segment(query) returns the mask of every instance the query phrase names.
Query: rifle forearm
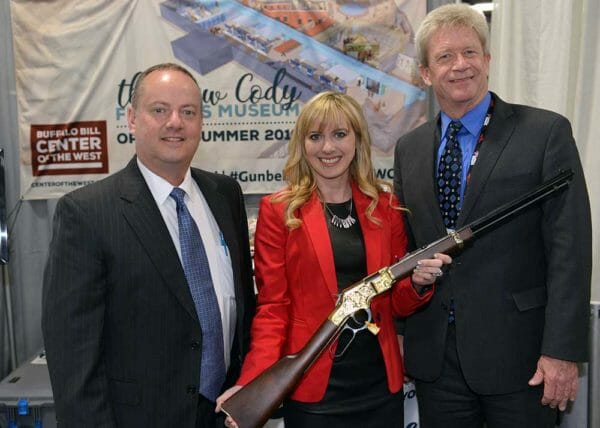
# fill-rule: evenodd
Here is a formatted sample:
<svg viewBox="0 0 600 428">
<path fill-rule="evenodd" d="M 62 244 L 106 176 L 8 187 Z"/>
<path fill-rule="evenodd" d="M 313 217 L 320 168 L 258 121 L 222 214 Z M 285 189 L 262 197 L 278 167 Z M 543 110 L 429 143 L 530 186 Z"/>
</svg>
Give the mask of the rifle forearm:
<svg viewBox="0 0 600 428">
<path fill-rule="evenodd" d="M 408 254 L 402 259 L 388 268 L 390 274 L 396 280 L 409 276 L 416 266 L 418 261 L 421 260 L 433 258 L 436 253 L 442 253 L 452 255 L 460 251 L 466 242 L 473 238 L 471 227 L 467 226 L 452 232 L 446 236 L 426 246 L 412 252 Z"/>
</svg>

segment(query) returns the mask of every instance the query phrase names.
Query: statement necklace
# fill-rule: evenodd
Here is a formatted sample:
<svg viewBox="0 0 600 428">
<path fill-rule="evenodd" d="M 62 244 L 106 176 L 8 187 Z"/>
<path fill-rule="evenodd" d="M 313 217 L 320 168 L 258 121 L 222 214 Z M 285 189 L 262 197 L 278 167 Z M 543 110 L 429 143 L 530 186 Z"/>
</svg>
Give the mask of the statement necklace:
<svg viewBox="0 0 600 428">
<path fill-rule="evenodd" d="M 336 214 L 332 212 L 327 203 L 324 203 L 325 208 L 330 215 L 330 223 L 334 226 L 338 228 L 348 229 L 349 228 L 356 223 L 356 219 L 352 215 L 352 199 L 350 199 L 350 203 L 348 215 L 344 218 L 339 218 Z"/>
</svg>

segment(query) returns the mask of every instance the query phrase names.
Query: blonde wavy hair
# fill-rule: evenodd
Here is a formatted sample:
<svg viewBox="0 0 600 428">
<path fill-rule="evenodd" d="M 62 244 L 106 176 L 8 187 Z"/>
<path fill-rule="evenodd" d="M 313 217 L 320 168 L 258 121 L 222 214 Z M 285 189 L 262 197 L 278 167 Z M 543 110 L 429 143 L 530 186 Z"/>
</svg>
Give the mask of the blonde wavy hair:
<svg viewBox="0 0 600 428">
<path fill-rule="evenodd" d="M 360 105 L 349 95 L 337 92 L 327 91 L 318 94 L 309 100 L 304 106 L 296 122 L 288 148 L 288 158 L 283 171 L 284 177 L 288 184 L 286 188 L 273 196 L 272 202 L 286 202 L 284 217 L 286 226 L 291 229 L 299 227 L 302 221 L 295 216 L 295 211 L 308 201 L 314 191 L 319 191 L 312 169 L 306 159 L 305 140 L 309 132 L 314 131 L 317 126 L 320 133 L 328 123 L 346 123 L 353 129 L 356 140 L 355 156 L 350 165 L 350 175 L 361 191 L 371 199 L 366 212 L 367 218 L 376 224 L 380 224 L 380 220 L 373 216 L 373 212 L 378 202 L 380 191 L 390 192 L 391 187 L 389 183 L 375 178 L 371 157 L 371 142 L 367 123 Z"/>
</svg>

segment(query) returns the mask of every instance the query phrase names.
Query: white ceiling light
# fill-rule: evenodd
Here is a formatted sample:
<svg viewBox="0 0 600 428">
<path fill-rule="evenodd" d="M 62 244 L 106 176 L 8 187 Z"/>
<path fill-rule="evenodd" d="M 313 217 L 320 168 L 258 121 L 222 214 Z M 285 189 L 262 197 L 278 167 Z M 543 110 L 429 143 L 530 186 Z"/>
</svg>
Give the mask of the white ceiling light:
<svg viewBox="0 0 600 428">
<path fill-rule="evenodd" d="M 493 8 L 493 2 L 487 2 L 483 3 L 478 3 L 470 6 L 481 13 L 490 12 L 492 12 Z"/>
</svg>

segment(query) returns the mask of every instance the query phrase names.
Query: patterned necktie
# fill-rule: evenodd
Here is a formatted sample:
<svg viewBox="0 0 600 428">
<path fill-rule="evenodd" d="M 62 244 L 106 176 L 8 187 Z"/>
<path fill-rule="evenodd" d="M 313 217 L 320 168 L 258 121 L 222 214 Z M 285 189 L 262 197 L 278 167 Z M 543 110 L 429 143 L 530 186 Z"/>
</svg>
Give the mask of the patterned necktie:
<svg viewBox="0 0 600 428">
<path fill-rule="evenodd" d="M 224 348 L 222 326 L 220 312 L 212 280 L 208 261 L 203 243 L 197 226 L 184 202 L 185 191 L 179 188 L 174 188 L 170 195 L 176 201 L 181 255 L 185 275 L 191 292 L 202 331 L 202 344 L 201 371 L 199 392 L 207 398 L 214 401 L 221 391 L 225 378 Z"/>
<path fill-rule="evenodd" d="M 462 151 L 457 136 L 463 125 L 457 121 L 452 121 L 449 125 L 447 131 L 447 140 L 445 149 L 439 161 L 437 177 L 438 193 L 438 201 L 445 226 L 449 229 L 454 229 L 460 209 L 460 192 L 462 173 Z"/>
</svg>

